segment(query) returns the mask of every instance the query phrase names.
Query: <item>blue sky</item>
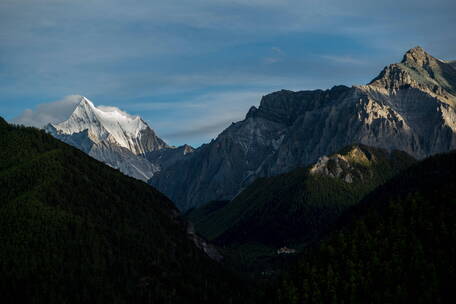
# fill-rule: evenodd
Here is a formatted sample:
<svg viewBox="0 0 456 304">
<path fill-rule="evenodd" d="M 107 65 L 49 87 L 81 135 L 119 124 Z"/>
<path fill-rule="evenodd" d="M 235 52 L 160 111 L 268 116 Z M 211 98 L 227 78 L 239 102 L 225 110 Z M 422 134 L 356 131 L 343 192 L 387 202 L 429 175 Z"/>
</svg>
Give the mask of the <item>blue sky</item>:
<svg viewBox="0 0 456 304">
<path fill-rule="evenodd" d="M 339 0 L 249 0 L 136 1 L 104 0 L 1 0 L 0 8 L 0 115 L 12 121 L 27 109 L 31 114 L 51 108 L 56 112 L 61 108 L 46 103 L 69 99 L 69 95 L 77 94 L 86 96 L 96 104 L 116 106 L 132 114 L 139 114 L 170 144 L 178 145 L 186 143 L 196 146 L 211 139 L 232 122 L 242 119 L 251 105 L 258 105 L 262 95 L 281 89 L 296 90 L 326 88 L 339 84 L 351 85 L 368 83 L 386 64 L 399 61 L 406 50 L 419 44 L 434 56 L 444 59 L 456 59 L 456 1 L 388 0 L 379 1 Z"/>
</svg>

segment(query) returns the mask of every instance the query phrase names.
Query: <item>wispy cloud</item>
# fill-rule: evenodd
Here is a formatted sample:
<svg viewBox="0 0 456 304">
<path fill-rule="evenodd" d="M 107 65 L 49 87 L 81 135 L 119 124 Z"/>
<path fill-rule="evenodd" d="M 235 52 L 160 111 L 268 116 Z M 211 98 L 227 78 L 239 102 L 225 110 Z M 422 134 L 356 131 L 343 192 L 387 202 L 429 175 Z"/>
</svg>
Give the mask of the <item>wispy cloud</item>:
<svg viewBox="0 0 456 304">
<path fill-rule="evenodd" d="M 129 103 L 126 108 L 136 111 L 142 111 L 169 110 L 175 110 L 204 108 L 208 106 L 207 104 L 203 103 L 197 103 L 190 101 L 169 101 L 165 102 L 155 101 L 149 101 L 151 102 Z"/>
<path fill-rule="evenodd" d="M 106 111 L 125 111 L 130 114 L 140 114 L 159 135 L 170 143 L 176 145 L 180 145 L 185 143 L 197 146 L 208 140 L 215 137 L 233 122 L 242 120 L 250 107 L 258 104 L 264 92 L 258 91 L 233 90 L 206 94 L 191 98 L 186 101 L 181 101 L 126 103 L 122 110 L 116 107 L 99 105 L 98 100 L 92 100 L 97 107 Z M 80 95 L 69 95 L 60 100 L 38 104 L 34 109 L 26 109 L 17 117 L 11 122 L 29 126 L 42 127 L 49 123 L 57 123 L 67 119 L 81 99 Z"/>
<path fill-rule="evenodd" d="M 366 61 L 361 59 L 346 55 L 341 55 L 343 56 L 337 55 L 321 55 L 320 57 L 326 60 L 328 60 L 338 64 L 351 65 L 359 65 L 366 64 Z"/>
<path fill-rule="evenodd" d="M 285 56 L 285 52 L 281 49 L 278 47 L 272 47 L 271 50 L 271 55 L 264 58 L 264 62 L 268 64 L 272 64 L 277 63 L 282 61 L 284 56 Z"/>
<path fill-rule="evenodd" d="M 27 126 L 32 126 L 40 128 L 44 127 L 47 123 L 55 123 L 60 122 L 66 120 L 73 111 L 78 103 L 80 102 L 82 96 L 76 95 L 70 95 L 60 100 L 46 103 L 38 104 L 35 109 L 28 109 L 24 110 L 22 114 L 12 120 L 13 123 L 26 125 Z"/>
</svg>

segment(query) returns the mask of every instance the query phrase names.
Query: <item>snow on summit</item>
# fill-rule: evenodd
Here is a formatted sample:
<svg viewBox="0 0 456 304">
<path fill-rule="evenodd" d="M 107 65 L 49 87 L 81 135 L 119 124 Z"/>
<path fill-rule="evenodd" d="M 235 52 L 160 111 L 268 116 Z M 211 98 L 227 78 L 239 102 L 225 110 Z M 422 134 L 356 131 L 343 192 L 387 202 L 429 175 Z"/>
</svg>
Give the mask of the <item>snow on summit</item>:
<svg viewBox="0 0 456 304">
<path fill-rule="evenodd" d="M 87 130 L 89 139 L 95 143 L 106 142 L 120 146 L 128 149 L 135 154 L 141 154 L 168 146 L 161 139 L 157 138 L 152 129 L 138 116 L 131 115 L 115 107 L 107 106 L 102 106 L 96 107 L 89 99 L 81 96 L 81 100 L 67 120 L 56 124 L 52 124 L 58 133 L 68 135 L 77 134 Z M 152 147 L 149 139 L 144 137 L 150 136 L 154 137 Z"/>
</svg>

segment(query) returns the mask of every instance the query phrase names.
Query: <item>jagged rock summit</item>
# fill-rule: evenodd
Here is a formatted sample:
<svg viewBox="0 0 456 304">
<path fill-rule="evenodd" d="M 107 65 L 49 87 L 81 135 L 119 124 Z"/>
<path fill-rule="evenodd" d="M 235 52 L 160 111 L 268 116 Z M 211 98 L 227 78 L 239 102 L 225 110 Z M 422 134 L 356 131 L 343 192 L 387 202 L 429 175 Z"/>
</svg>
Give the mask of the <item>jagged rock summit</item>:
<svg viewBox="0 0 456 304">
<path fill-rule="evenodd" d="M 199 148 L 188 157 L 154 176 L 150 182 L 176 202 L 179 208 L 185 210 L 215 200 L 230 200 L 258 177 L 272 176 L 314 163 L 320 156 L 332 154 L 346 146 L 357 143 L 389 150 L 402 150 L 418 159 L 437 153 L 456 149 L 456 70 L 452 63 L 435 58 L 418 46 L 405 53 L 401 62 L 389 65 L 368 84 L 350 87 L 336 86 L 328 90 L 300 91 L 296 92 L 284 90 L 263 96 L 259 108 L 251 107 L 244 120 L 231 125 L 212 142 Z"/>
<path fill-rule="evenodd" d="M 146 180 L 150 178 L 156 172 L 160 170 L 160 166 L 149 161 L 144 157 L 148 152 L 171 148 L 163 140 L 159 138 L 151 128 L 138 116 L 133 116 L 115 107 L 96 107 L 89 99 L 81 96 L 81 100 L 67 120 L 56 124 L 48 124 L 45 129 L 55 137 L 80 149 L 95 158 L 106 163 L 111 166 L 120 170 L 124 173 L 139 179 Z"/>
<path fill-rule="evenodd" d="M 328 156 L 326 155 L 319 158 L 317 162 L 312 165 L 309 169 L 310 174 L 317 175 L 322 175 L 334 178 L 338 178 L 348 183 L 353 183 L 355 179 L 361 180 L 365 179 L 364 173 L 370 174 L 358 169 L 359 166 L 363 166 L 369 168 L 370 164 L 376 162 L 376 156 L 357 144 L 351 147 L 340 153 L 336 153 Z"/>
<path fill-rule="evenodd" d="M 384 88 L 390 91 L 396 90 L 404 86 L 410 86 L 422 89 L 431 94 L 440 96 L 455 102 L 456 86 L 456 71 L 452 65 L 448 62 L 435 58 L 424 51 L 421 47 L 417 46 L 406 52 L 401 62 L 387 66 L 369 85 L 375 87 Z"/>
</svg>

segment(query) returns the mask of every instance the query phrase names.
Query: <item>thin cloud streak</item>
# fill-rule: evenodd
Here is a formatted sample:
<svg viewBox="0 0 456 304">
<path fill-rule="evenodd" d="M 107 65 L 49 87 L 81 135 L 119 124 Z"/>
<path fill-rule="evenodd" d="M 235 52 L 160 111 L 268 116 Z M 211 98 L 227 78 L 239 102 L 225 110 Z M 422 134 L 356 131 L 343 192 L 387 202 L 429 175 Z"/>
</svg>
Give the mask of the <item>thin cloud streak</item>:
<svg viewBox="0 0 456 304">
<path fill-rule="evenodd" d="M 333 55 L 321 55 L 321 59 L 322 58 L 326 60 L 329 60 L 338 64 L 353 65 L 359 65 L 366 64 L 366 61 L 346 55 L 339 56 Z"/>
</svg>

